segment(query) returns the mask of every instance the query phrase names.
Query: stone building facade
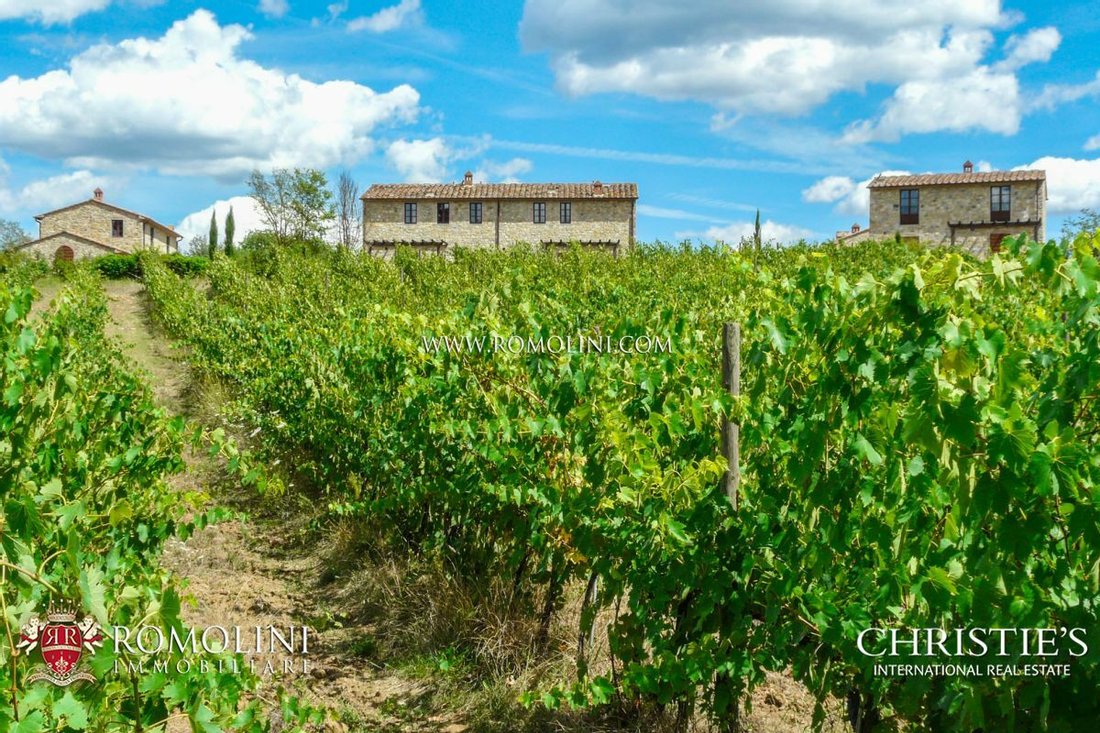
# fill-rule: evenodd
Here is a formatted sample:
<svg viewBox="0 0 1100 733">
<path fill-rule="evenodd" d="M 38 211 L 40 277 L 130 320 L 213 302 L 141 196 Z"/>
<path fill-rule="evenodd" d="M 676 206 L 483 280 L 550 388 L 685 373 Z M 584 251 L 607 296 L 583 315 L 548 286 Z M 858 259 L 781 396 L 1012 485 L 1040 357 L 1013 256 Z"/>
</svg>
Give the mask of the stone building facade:
<svg viewBox="0 0 1100 733">
<path fill-rule="evenodd" d="M 889 176 L 876 176 L 868 185 L 870 196 L 870 218 L 869 237 L 875 239 L 891 239 L 899 235 L 903 240 L 938 246 L 957 246 L 979 256 L 998 251 L 1004 236 L 1026 233 L 1035 240 L 1045 241 L 1047 187 L 1045 170 L 1025 170 L 974 172 L 972 164 L 967 161 L 962 173 Z"/>
<path fill-rule="evenodd" d="M 637 186 L 631 183 L 603 184 L 597 181 L 590 184 L 497 184 L 475 183 L 470 172 L 460 184 L 374 184 L 363 195 L 363 250 L 388 257 L 397 245 L 408 245 L 425 252 L 445 253 L 457 247 L 502 249 L 522 243 L 546 247 L 562 247 L 574 242 L 618 253 L 631 246 L 635 239 Z"/>
<path fill-rule="evenodd" d="M 39 238 L 18 247 L 20 251 L 48 259 L 82 259 L 110 254 L 128 254 L 144 249 L 167 253 L 176 253 L 181 236 L 171 228 L 143 215 L 106 203 L 103 199 L 103 191 L 97 188 L 90 199 L 34 217 L 39 224 Z"/>
</svg>

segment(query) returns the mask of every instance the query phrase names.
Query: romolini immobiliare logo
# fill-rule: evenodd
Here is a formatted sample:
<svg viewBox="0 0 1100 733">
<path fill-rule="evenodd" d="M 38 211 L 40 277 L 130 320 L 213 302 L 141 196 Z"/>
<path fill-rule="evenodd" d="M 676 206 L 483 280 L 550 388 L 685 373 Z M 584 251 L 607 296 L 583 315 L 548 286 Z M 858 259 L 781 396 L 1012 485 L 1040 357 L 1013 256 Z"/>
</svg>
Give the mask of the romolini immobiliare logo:
<svg viewBox="0 0 1100 733">
<path fill-rule="evenodd" d="M 95 681 L 95 676 L 81 669 L 79 665 L 84 652 L 94 653 L 96 647 L 103 645 L 102 629 L 92 617 L 79 613 L 73 605 L 64 604 L 49 607 L 45 623 L 35 615 L 22 627 L 17 649 L 20 653 L 29 655 L 38 650 L 45 668 L 32 673 L 26 682 L 45 680 L 59 686 L 67 686 L 77 681 Z"/>
<path fill-rule="evenodd" d="M 307 658 L 310 629 L 304 625 L 292 627 L 215 625 L 200 627 L 162 628 L 154 624 L 135 627 L 112 625 L 107 631 L 91 616 L 81 612 L 76 604 L 64 602 L 49 605 L 44 622 L 39 615 L 32 616 L 21 628 L 16 654 L 29 658 L 36 667 L 25 679 L 26 683 L 46 681 L 59 686 L 67 686 L 79 681 L 96 682 L 96 677 L 81 666 L 81 660 L 105 645 L 117 655 L 113 665 L 114 673 L 136 672 L 189 673 L 194 665 L 200 672 L 210 671 L 240 673 L 245 670 L 261 675 L 307 675 L 312 668 Z"/>
</svg>

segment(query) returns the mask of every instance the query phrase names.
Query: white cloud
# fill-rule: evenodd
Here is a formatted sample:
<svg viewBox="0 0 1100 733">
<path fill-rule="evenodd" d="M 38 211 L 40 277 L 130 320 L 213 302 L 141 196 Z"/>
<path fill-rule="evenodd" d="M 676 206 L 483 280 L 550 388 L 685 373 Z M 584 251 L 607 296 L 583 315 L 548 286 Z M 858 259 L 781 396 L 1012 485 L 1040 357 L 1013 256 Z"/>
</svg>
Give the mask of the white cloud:
<svg viewBox="0 0 1100 733">
<path fill-rule="evenodd" d="M 376 33 L 382 33 L 396 30 L 406 25 L 418 24 L 424 19 L 419 0 L 402 0 L 397 5 L 386 7 L 369 16 L 365 16 L 353 19 L 348 22 L 347 29 L 352 32 L 365 31 Z"/>
<path fill-rule="evenodd" d="M 501 163 L 497 163 L 489 160 L 483 161 L 473 173 L 475 181 L 487 181 L 511 183 L 519 182 L 519 177 L 531 172 L 533 164 L 529 159 L 517 157 Z"/>
<path fill-rule="evenodd" d="M 850 177 L 838 176 L 827 176 L 802 191 L 802 199 L 807 202 L 816 203 L 835 203 L 834 211 L 839 214 L 867 217 L 869 210 L 869 191 L 867 187 L 873 177 L 857 182 Z M 908 175 L 910 171 L 888 170 L 878 175 Z"/>
<path fill-rule="evenodd" d="M 119 183 L 114 178 L 95 174 L 90 171 L 82 170 L 56 175 L 48 178 L 31 182 L 17 189 L 10 189 L 4 181 L 8 167 L 0 160 L 0 213 L 11 216 L 28 216 L 59 208 L 78 201 L 91 198 L 93 190 L 99 187 L 109 191 Z"/>
<path fill-rule="evenodd" d="M 327 9 L 330 19 L 335 19 L 348 10 L 349 5 L 348 0 L 341 0 L 340 2 L 336 2 L 328 5 Z"/>
<path fill-rule="evenodd" d="M 21 19 L 37 21 L 46 24 L 67 23 L 84 14 L 105 9 L 112 0 L 0 0 L 0 20 Z"/>
<path fill-rule="evenodd" d="M 1100 159 L 1086 160 L 1046 156 L 1024 166 L 1020 166 L 1015 169 L 1041 169 L 1046 171 L 1049 198 L 1047 204 L 1048 212 L 1052 214 L 1065 214 L 1076 213 L 1085 208 L 1100 209 Z"/>
<path fill-rule="evenodd" d="M 380 126 L 413 121 L 419 110 L 419 94 L 405 83 L 383 94 L 351 81 L 314 82 L 240 58 L 238 48 L 252 34 L 240 25 L 220 26 L 211 13 L 200 9 L 156 39 L 139 38 L 95 46 L 74 57 L 66 70 L 53 70 L 33 79 L 11 76 L 0 82 L 0 145 L 78 167 L 99 168 L 127 166 L 152 169 L 171 174 L 205 174 L 237 180 L 254 167 L 306 166 L 319 168 L 352 163 L 375 150 L 372 134 Z"/>
<path fill-rule="evenodd" d="M 999 0 L 910 2 L 906 0 L 850 0 L 840 3 L 822 3 L 811 0 L 746 0 L 732 13 L 727 0 L 701 0 L 687 5 L 655 0 L 609 3 L 602 0 L 528 0 L 519 32 L 527 49 L 549 52 L 560 87 L 574 95 L 602 92 L 631 92 L 663 99 L 697 99 L 734 112 L 805 113 L 841 90 L 861 91 L 869 83 L 897 84 L 916 79 L 940 78 L 973 70 L 993 40 L 990 30 L 1006 22 Z"/>
<path fill-rule="evenodd" d="M 1002 10 L 1000 0 L 921 0 L 848 0 L 826 4 L 817 0 L 741 0 L 733 13 L 727 0 L 700 0 L 687 4 L 655 0 L 527 0 L 519 32 L 526 49 L 548 53 L 560 89 L 571 96 L 620 91 L 666 100 L 699 100 L 719 109 L 711 123 L 713 131 L 734 126 L 746 114 L 802 115 L 842 92 L 863 93 L 869 85 L 885 85 L 898 90 L 880 122 L 866 122 L 850 131 L 851 141 L 890 139 L 909 132 L 981 129 L 1008 135 L 1017 131 L 1022 106 L 1015 72 L 1024 65 L 1048 61 L 1062 39 L 1053 27 L 1033 29 L 1010 37 L 1001 60 L 993 65 L 985 61 L 994 45 L 994 31 L 1022 21 L 1018 13 Z M 932 114 L 922 112 L 943 91 L 951 98 Z M 906 122 L 915 113 L 919 119 L 911 125 Z"/>
<path fill-rule="evenodd" d="M 1009 38 L 1005 45 L 1006 58 L 994 66 L 999 70 L 1015 70 L 1032 63 L 1044 63 L 1048 61 L 1060 44 L 1062 39 L 1061 35 L 1057 29 L 1052 27 L 1046 27 L 1033 30 L 1022 36 L 1015 35 Z"/>
<path fill-rule="evenodd" d="M 795 243 L 801 240 L 809 240 L 815 236 L 811 230 L 796 226 L 778 223 L 771 220 L 761 222 L 761 232 L 764 242 L 777 242 L 783 244 Z M 721 226 L 714 226 L 707 229 L 704 236 L 708 239 L 733 244 L 740 243 L 743 238 L 749 238 L 753 236 L 755 224 L 749 221 L 731 223 Z"/>
<path fill-rule="evenodd" d="M 237 196 L 224 200 L 219 200 L 209 206 L 185 216 L 174 229 L 183 236 L 184 248 L 195 236 L 208 237 L 211 216 L 214 212 L 218 223 L 220 241 L 224 241 L 224 226 L 226 217 L 232 206 L 234 217 L 234 241 L 239 245 L 246 235 L 253 231 L 259 231 L 265 228 L 254 199 L 249 196 Z"/>
<path fill-rule="evenodd" d="M 854 123 L 846 130 L 843 140 L 848 143 L 863 143 L 875 141 L 896 141 L 905 134 L 944 131 L 961 132 L 973 129 L 981 129 L 1005 135 L 1013 135 L 1018 131 L 1023 110 L 1017 77 L 1011 73 L 999 73 L 981 66 L 967 75 L 947 81 L 940 79 L 907 82 L 896 89 L 892 98 L 886 103 L 884 113 L 875 121 L 866 120 Z"/>
<path fill-rule="evenodd" d="M 276 18 L 280 18 L 287 14 L 289 10 L 289 5 L 288 0 L 260 0 L 258 10 L 267 17 Z"/>
<path fill-rule="evenodd" d="M 441 137 L 424 140 L 410 140 L 400 139 L 390 144 L 386 151 L 386 159 L 403 177 L 406 182 L 420 183 L 441 181 L 447 176 L 447 165 L 455 156 Z"/>
<path fill-rule="evenodd" d="M 1097 134 L 1086 141 L 1084 145 L 1084 149 L 1089 151 L 1094 150 L 1100 149 L 1100 134 Z"/>
<path fill-rule="evenodd" d="M 856 189 L 857 185 L 853 179 L 846 176 L 829 176 L 818 181 L 801 193 L 804 201 L 816 203 L 827 202 L 835 202 L 849 195 Z"/>
<path fill-rule="evenodd" d="M 1091 81 L 1080 84 L 1047 84 L 1034 102 L 1036 108 L 1051 109 L 1061 104 L 1074 102 L 1084 98 L 1100 95 L 1100 72 L 1097 72 L 1095 78 Z"/>
</svg>

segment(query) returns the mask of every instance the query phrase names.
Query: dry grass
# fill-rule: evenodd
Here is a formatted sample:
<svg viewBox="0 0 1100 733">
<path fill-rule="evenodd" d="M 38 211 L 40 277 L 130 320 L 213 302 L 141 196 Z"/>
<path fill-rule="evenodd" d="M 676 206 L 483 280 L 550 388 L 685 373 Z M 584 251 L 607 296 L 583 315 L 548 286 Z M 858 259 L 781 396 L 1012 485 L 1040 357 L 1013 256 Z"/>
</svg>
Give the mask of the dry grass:
<svg viewBox="0 0 1100 733">
<path fill-rule="evenodd" d="M 376 543 L 377 532 L 360 522 L 342 521 L 329 527 L 316 551 L 331 574 L 326 589 L 335 604 L 371 629 L 368 641 L 360 641 L 360 650 L 375 663 L 429 679 L 434 692 L 429 709 L 457 711 L 470 732 L 523 731 L 530 733 L 633 732 L 671 733 L 675 728 L 675 711 L 635 700 L 622 700 L 595 710 L 547 710 L 539 705 L 528 708 L 518 702 L 522 691 L 569 685 L 576 679 L 579 625 L 585 587 L 581 582 L 566 586 L 544 650 L 536 648 L 539 624 L 529 599 L 539 592 L 529 592 L 527 602 L 515 603 L 510 582 L 495 578 L 464 578 L 446 570 L 444 562 L 392 551 Z M 767 682 L 753 692 L 751 703 L 742 713 L 742 729 L 747 733 L 786 733 L 810 730 L 815 702 L 806 689 L 786 675 L 769 674 Z M 586 653 L 590 675 L 609 675 L 611 666 L 607 633 L 615 609 L 606 606 L 597 615 Z M 824 731 L 831 733 L 847 730 L 841 701 L 829 700 Z M 687 726 L 690 731 L 713 731 L 709 723 L 699 715 Z"/>
</svg>

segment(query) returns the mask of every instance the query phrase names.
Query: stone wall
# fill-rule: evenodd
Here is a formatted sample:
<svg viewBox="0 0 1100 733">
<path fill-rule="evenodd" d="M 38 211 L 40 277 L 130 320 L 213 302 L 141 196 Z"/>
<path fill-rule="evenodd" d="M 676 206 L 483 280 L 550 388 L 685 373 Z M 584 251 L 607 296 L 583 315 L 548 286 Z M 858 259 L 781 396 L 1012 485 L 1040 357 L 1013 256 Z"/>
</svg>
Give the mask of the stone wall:
<svg viewBox="0 0 1100 733">
<path fill-rule="evenodd" d="M 852 245 L 873 239 L 870 228 L 864 229 L 854 233 L 844 231 L 843 236 L 838 235 L 836 239 L 838 243 Z"/>
<path fill-rule="evenodd" d="M 608 200 L 579 199 L 571 201 L 572 221 L 568 224 L 560 223 L 560 200 L 546 199 L 546 222 L 540 225 L 533 222 L 533 200 L 486 200 L 482 202 L 482 224 L 469 223 L 469 201 L 450 201 L 450 224 L 437 224 L 437 200 L 417 200 L 417 224 L 404 224 L 404 200 L 364 200 L 364 242 L 381 241 L 443 241 L 451 248 L 458 246 L 473 248 L 509 247 L 521 242 L 533 244 L 549 241 L 618 241 L 623 249 L 630 245 L 633 217 L 633 201 L 620 199 Z"/>
<path fill-rule="evenodd" d="M 923 244 L 938 246 L 956 246 L 978 255 L 988 254 L 992 235 L 1026 233 L 1037 240 L 1045 240 L 1046 194 L 1045 185 L 1041 180 L 1011 183 L 1011 219 L 1035 222 L 1030 224 L 1011 226 L 988 225 L 956 228 L 954 243 L 948 222 L 990 222 L 990 184 L 964 184 L 919 186 L 919 224 L 900 224 L 900 188 L 878 188 L 870 190 L 870 233 L 876 239 L 892 239 L 897 233 L 904 239 L 914 239 Z"/>
<path fill-rule="evenodd" d="M 177 247 L 167 231 L 152 226 L 136 216 L 92 201 L 88 201 L 76 206 L 44 215 L 40 223 L 40 239 L 62 232 L 67 232 L 85 237 L 112 247 L 132 252 L 142 248 L 152 248 L 159 252 L 176 251 Z M 123 237 L 113 237 L 112 224 L 114 220 L 123 220 Z"/>
<path fill-rule="evenodd" d="M 93 245 L 65 234 L 46 240 L 38 240 L 19 249 L 21 253 L 53 262 L 60 247 L 67 246 L 73 250 L 75 260 L 90 258 L 111 254 L 110 250 Z"/>
</svg>

